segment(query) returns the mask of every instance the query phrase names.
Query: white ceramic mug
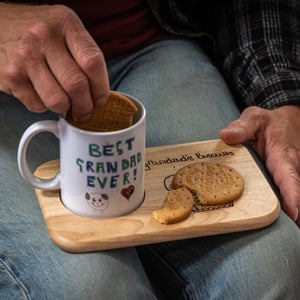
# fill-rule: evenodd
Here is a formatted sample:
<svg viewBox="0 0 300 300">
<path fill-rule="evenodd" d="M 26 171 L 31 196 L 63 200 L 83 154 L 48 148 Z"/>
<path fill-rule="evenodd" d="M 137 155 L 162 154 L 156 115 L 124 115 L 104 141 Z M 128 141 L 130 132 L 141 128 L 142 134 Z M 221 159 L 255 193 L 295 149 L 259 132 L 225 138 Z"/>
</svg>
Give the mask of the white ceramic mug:
<svg viewBox="0 0 300 300">
<path fill-rule="evenodd" d="M 61 189 L 61 199 L 64 205 L 72 212 L 85 217 L 101 219 L 117 217 L 130 213 L 140 206 L 144 198 L 144 173 L 145 151 L 145 120 L 146 114 L 145 109 L 141 103 L 131 96 L 125 95 L 135 104 L 138 110 L 133 117 L 133 125 L 123 130 L 108 132 L 95 132 L 78 129 L 65 120 L 65 115 L 61 115 L 58 121 L 47 120 L 34 123 L 25 131 L 20 141 L 18 151 L 18 163 L 20 172 L 26 181 L 35 188 L 46 190 L 52 190 Z M 36 134 L 46 131 L 51 132 L 59 138 L 60 144 L 60 172 L 51 179 L 41 179 L 33 175 L 28 167 L 26 159 L 27 148 L 30 141 Z"/>
</svg>

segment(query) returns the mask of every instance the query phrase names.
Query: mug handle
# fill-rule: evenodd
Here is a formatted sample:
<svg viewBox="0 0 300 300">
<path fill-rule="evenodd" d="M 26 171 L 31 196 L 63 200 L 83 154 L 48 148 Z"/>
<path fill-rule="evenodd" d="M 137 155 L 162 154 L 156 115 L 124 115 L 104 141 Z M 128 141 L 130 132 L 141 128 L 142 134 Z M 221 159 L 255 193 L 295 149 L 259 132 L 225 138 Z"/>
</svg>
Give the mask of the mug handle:
<svg viewBox="0 0 300 300">
<path fill-rule="evenodd" d="M 42 179 L 37 177 L 30 171 L 27 163 L 26 154 L 28 146 L 32 138 L 39 133 L 44 132 L 52 132 L 59 139 L 59 128 L 58 121 L 50 120 L 43 120 L 45 121 L 40 121 L 33 124 L 29 127 L 27 129 L 22 136 L 19 144 L 18 151 L 18 162 L 19 170 L 24 179 L 31 185 L 36 188 L 47 190 L 55 190 L 60 188 L 60 172 L 57 173 L 56 176 L 50 179 Z"/>
</svg>

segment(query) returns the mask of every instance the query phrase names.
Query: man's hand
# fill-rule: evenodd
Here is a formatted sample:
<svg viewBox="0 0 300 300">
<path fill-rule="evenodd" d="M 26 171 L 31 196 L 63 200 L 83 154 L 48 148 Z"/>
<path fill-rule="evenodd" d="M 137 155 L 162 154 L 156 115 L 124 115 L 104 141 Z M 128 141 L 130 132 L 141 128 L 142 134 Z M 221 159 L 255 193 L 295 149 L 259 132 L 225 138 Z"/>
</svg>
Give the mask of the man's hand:
<svg viewBox="0 0 300 300">
<path fill-rule="evenodd" d="M 300 206 L 300 106 L 289 105 L 280 107 L 272 110 L 267 110 L 256 107 L 250 107 L 244 110 L 239 119 L 232 122 L 224 129 L 220 131 L 220 136 L 223 141 L 228 144 L 235 144 L 249 141 L 251 146 L 265 163 L 268 170 L 272 176 L 276 185 L 279 188 L 283 202 L 283 209 L 297 224 L 300 228 L 300 218 L 299 214 Z"/>
<path fill-rule="evenodd" d="M 102 53 L 77 16 L 71 9 L 61 5 L 45 6 L 31 6 L 0 3 L 0 90 L 13 95 L 23 102 L 28 109 L 35 112 L 42 112 L 48 109 L 58 113 L 65 112 L 71 108 L 74 120 L 79 122 L 88 119 L 93 107 L 104 104 L 109 94 L 109 84 L 105 61 Z"/>
</svg>

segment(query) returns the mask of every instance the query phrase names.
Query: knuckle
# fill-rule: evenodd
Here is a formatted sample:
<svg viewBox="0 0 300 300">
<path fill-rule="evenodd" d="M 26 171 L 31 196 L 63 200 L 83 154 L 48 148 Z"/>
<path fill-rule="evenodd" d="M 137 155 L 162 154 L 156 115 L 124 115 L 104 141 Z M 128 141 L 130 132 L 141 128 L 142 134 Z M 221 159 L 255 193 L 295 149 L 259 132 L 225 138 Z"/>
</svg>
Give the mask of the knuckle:
<svg viewBox="0 0 300 300">
<path fill-rule="evenodd" d="M 11 94 L 17 99 L 25 105 L 25 106 L 29 111 L 38 113 L 43 112 L 47 109 L 46 108 L 44 104 L 40 98 L 34 91 L 29 88 L 24 89 L 20 88 L 17 89 L 13 88 L 11 90 Z"/>
<path fill-rule="evenodd" d="M 47 110 L 44 105 L 40 102 L 33 102 L 35 103 L 30 103 L 26 105 L 27 109 L 32 112 L 39 113 L 43 112 Z"/>
<path fill-rule="evenodd" d="M 56 5 L 48 6 L 51 11 L 51 15 L 52 15 L 59 19 L 60 20 L 67 19 L 71 17 L 75 14 L 72 9 L 64 5 L 60 4 L 54 4 Z"/>
<path fill-rule="evenodd" d="M 22 44 L 21 44 L 16 47 L 15 52 L 18 58 L 22 60 L 23 60 L 23 64 L 28 64 L 35 55 L 36 51 L 34 51 L 30 45 L 26 43 Z"/>
<path fill-rule="evenodd" d="M 52 30 L 50 25 L 45 21 L 41 20 L 40 20 L 36 22 L 35 22 L 31 25 L 29 29 L 29 33 L 34 37 L 38 39 L 43 40 L 51 35 Z"/>
<path fill-rule="evenodd" d="M 51 15 L 55 16 L 55 19 L 59 21 L 60 24 L 64 25 L 81 23 L 80 20 L 75 12 L 70 8 L 64 5 L 60 4 L 58 4 L 50 6 L 51 11 Z"/>
<path fill-rule="evenodd" d="M 47 40 L 51 40 L 50 39 L 42 34 L 41 33 L 41 38 L 38 37 L 38 34 L 34 33 L 35 30 L 31 28 L 30 30 L 25 33 L 21 40 L 16 43 L 14 49 L 12 49 L 11 55 L 14 59 L 14 63 L 18 65 L 18 67 L 21 66 L 25 66 L 31 63 L 32 61 L 33 60 L 42 58 L 41 57 L 41 51 L 42 43 Z"/>
<path fill-rule="evenodd" d="M 265 109 L 256 106 L 252 106 L 247 108 L 244 110 L 245 115 L 246 115 L 255 122 L 257 122 L 261 124 L 268 125 L 272 120 L 272 115 L 269 110 Z"/>
<path fill-rule="evenodd" d="M 20 79 L 23 78 L 23 73 L 21 68 L 19 68 L 15 65 L 8 65 L 3 72 L 5 77 L 8 82 L 16 83 L 20 82 Z"/>
<path fill-rule="evenodd" d="M 100 66 L 104 64 L 104 57 L 102 53 L 99 49 L 95 49 L 95 47 L 92 47 L 85 50 L 80 57 L 81 57 L 81 64 L 84 70 L 88 71 L 92 71 Z"/>
<path fill-rule="evenodd" d="M 247 108 L 243 111 L 248 114 L 259 115 L 264 114 L 265 110 L 259 107 L 255 106 L 251 106 Z"/>
<path fill-rule="evenodd" d="M 299 165 L 299 154 L 298 149 L 288 146 L 289 147 L 284 148 L 284 150 L 283 150 L 286 156 L 293 162 L 297 165 Z"/>
<path fill-rule="evenodd" d="M 53 111 L 59 113 L 66 112 L 70 107 L 69 101 L 68 100 L 65 96 L 60 93 L 54 93 L 50 95 L 49 95 L 45 101 L 46 103 L 47 108 L 48 108 Z"/>
<path fill-rule="evenodd" d="M 43 112 L 47 110 L 40 98 L 32 93 L 28 95 L 19 95 L 18 93 L 14 93 L 14 96 L 22 102 L 26 107 L 29 111 L 37 113 Z"/>
<path fill-rule="evenodd" d="M 51 40 L 57 33 L 62 31 L 65 24 L 74 22 L 78 18 L 74 11 L 66 6 L 57 4 L 58 5 L 47 6 L 48 10 L 48 18 L 40 18 L 31 23 L 28 27 L 27 33 L 33 38 L 43 41 L 50 42 Z"/>
<path fill-rule="evenodd" d="M 79 72 L 74 72 L 65 77 L 65 81 L 64 79 L 63 85 L 68 92 L 71 91 L 75 91 L 73 92 L 80 91 L 88 86 L 88 84 L 87 79 L 83 73 Z"/>
</svg>

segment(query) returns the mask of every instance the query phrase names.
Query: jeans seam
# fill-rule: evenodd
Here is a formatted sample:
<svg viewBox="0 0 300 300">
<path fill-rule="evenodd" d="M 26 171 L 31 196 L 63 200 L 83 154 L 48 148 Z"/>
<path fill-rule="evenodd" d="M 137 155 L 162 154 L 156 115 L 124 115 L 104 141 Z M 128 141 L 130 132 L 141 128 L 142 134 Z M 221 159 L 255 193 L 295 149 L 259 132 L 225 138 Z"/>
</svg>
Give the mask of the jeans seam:
<svg viewBox="0 0 300 300">
<path fill-rule="evenodd" d="M 183 285 L 186 286 L 187 282 L 182 278 L 180 274 L 179 274 L 172 268 L 170 263 L 165 259 L 162 258 L 155 250 L 150 247 L 152 246 L 146 246 L 153 254 L 154 255 L 161 261 L 161 263 L 165 265 Z M 189 298 L 187 293 L 184 289 L 183 291 L 183 295 L 184 299 L 188 300 Z"/>
<path fill-rule="evenodd" d="M 6 262 L 6 260 L 0 257 L 0 263 L 2 266 L 2 267 L 4 270 L 13 281 L 20 289 L 22 293 L 25 297 L 26 299 L 30 300 L 31 298 L 29 294 L 29 292 L 23 283 L 19 280 L 18 276 L 13 270 Z"/>
</svg>

